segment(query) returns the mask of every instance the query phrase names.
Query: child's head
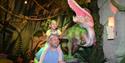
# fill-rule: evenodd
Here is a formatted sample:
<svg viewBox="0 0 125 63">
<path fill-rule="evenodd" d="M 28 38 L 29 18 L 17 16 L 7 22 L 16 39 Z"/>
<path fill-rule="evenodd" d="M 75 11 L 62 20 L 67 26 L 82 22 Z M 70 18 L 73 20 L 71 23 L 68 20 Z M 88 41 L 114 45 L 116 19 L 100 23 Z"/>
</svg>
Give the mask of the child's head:
<svg viewBox="0 0 125 63">
<path fill-rule="evenodd" d="M 50 25 L 50 28 L 54 30 L 57 28 L 57 22 L 54 20 L 53 19 Z"/>
</svg>

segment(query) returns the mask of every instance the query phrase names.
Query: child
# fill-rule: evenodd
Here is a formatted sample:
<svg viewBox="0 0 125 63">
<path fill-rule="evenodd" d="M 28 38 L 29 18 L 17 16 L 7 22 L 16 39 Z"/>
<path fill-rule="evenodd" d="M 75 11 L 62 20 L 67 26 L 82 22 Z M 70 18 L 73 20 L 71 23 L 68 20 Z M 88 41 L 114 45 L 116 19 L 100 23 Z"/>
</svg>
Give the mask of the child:
<svg viewBox="0 0 125 63">
<path fill-rule="evenodd" d="M 55 20 L 52 20 L 51 24 L 49 26 L 50 28 L 46 33 L 48 39 L 50 36 L 51 35 L 59 35 L 60 36 L 61 35 L 61 31 L 57 29 L 57 24 Z"/>
</svg>

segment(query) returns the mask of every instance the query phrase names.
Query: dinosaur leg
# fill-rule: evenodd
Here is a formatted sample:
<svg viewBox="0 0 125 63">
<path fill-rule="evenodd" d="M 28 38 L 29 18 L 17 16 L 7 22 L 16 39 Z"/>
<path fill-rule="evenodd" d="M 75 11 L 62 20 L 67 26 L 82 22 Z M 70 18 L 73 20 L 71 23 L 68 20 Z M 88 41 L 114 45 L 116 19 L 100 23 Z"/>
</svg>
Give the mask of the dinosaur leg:
<svg viewBox="0 0 125 63">
<path fill-rule="evenodd" d="M 68 43 L 68 58 L 71 59 L 73 58 L 72 53 L 72 40 L 70 39 Z"/>
</svg>

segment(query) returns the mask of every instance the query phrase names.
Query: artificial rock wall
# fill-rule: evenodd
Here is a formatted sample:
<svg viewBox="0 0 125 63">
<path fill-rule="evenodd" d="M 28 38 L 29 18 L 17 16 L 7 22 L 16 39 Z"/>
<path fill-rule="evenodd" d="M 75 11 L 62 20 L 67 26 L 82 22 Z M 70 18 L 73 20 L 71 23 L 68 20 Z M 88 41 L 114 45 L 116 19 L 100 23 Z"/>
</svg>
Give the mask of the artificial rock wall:
<svg viewBox="0 0 125 63">
<path fill-rule="evenodd" d="M 125 27 L 124 29 L 125 25 L 125 12 L 123 11 L 118 10 L 120 9 L 114 9 L 113 11 L 112 5 L 113 5 L 110 0 L 98 0 L 99 13 L 100 17 L 100 23 L 104 26 L 103 37 L 103 47 L 105 58 L 107 58 L 107 63 L 120 63 L 120 62 L 123 58 L 124 55 L 125 57 L 125 48 L 124 50 L 125 46 Z M 109 15 L 110 16 L 114 16 L 115 18 L 115 35 L 116 35 L 114 39 L 112 40 L 107 40 L 107 34 L 106 27 L 108 23 L 107 23 Z M 125 0 L 113 0 L 122 6 L 125 7 Z"/>
</svg>

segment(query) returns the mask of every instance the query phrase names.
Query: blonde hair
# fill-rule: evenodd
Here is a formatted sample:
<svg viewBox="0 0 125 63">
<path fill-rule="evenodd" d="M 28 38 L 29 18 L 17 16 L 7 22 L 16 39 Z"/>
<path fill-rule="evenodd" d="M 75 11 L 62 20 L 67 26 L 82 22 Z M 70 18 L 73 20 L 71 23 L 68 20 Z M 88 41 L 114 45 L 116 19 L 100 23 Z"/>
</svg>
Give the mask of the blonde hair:
<svg viewBox="0 0 125 63">
<path fill-rule="evenodd" d="M 51 24 L 53 23 L 56 24 L 58 23 L 54 20 L 53 21 L 52 19 Z"/>
</svg>

